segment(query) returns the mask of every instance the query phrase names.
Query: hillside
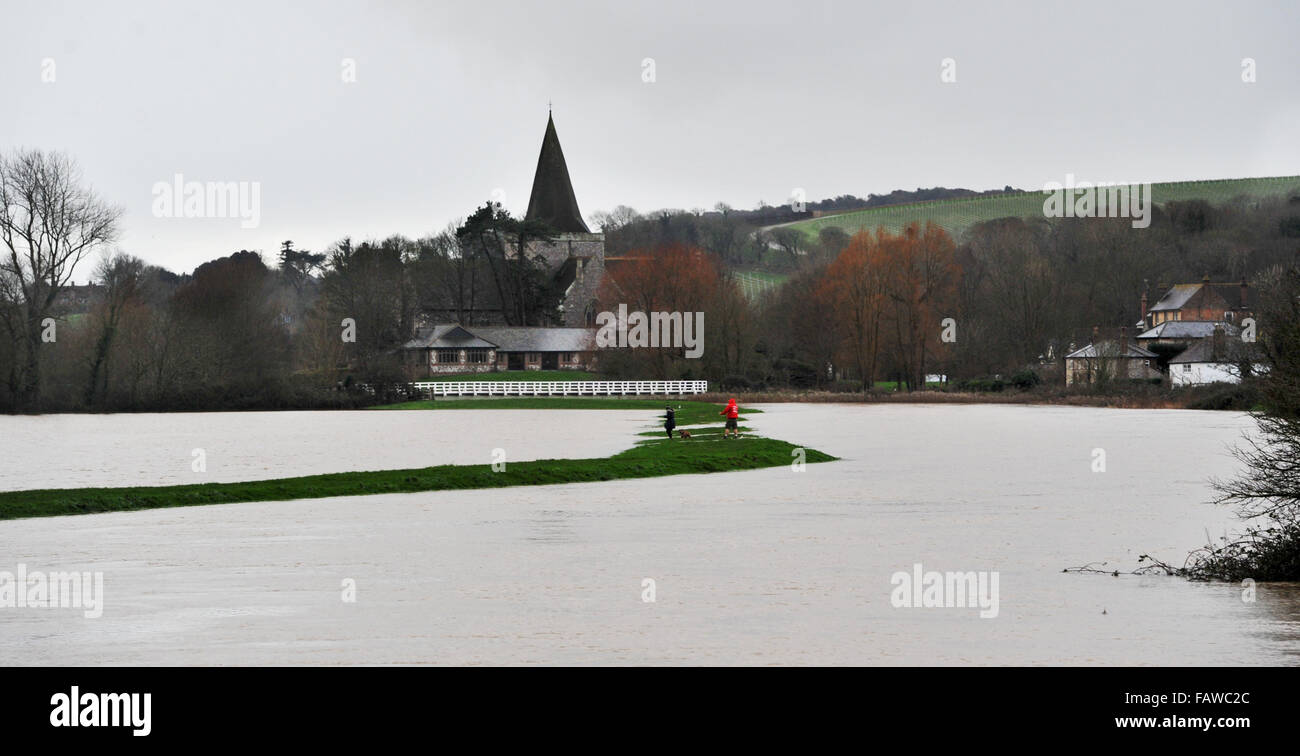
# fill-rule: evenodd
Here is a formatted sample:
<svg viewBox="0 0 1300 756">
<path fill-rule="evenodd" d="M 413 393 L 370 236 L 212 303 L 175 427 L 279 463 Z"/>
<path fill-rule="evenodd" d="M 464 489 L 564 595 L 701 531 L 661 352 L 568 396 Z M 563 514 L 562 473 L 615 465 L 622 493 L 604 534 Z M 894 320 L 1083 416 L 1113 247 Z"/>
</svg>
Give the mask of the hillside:
<svg viewBox="0 0 1300 756">
<path fill-rule="evenodd" d="M 871 229 L 882 226 L 895 233 L 910 221 L 933 221 L 957 238 L 969 227 L 977 223 L 1003 217 L 1041 217 L 1045 194 L 1039 191 L 994 196 L 931 201 L 880 207 L 834 215 L 787 224 L 813 238 L 822 227 L 837 226 L 853 234 L 862 228 Z M 1152 185 L 1152 194 L 1157 205 L 1167 202 L 1202 199 L 1214 204 L 1220 204 L 1241 196 L 1254 197 L 1282 196 L 1300 191 L 1300 176 L 1274 177 L 1157 183 Z"/>
</svg>

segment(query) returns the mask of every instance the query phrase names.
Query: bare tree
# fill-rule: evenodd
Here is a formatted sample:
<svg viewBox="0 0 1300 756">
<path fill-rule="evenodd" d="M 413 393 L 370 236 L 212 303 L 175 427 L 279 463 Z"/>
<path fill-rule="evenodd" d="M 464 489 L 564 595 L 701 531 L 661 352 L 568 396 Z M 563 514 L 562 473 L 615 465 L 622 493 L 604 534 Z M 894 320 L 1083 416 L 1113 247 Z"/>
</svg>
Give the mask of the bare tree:
<svg viewBox="0 0 1300 756">
<path fill-rule="evenodd" d="M 140 259 L 118 252 L 102 259 L 96 269 L 96 277 L 103 288 L 103 300 L 91 315 L 94 326 L 98 331 L 89 361 L 89 374 L 85 394 L 86 405 L 93 408 L 104 398 L 109 382 L 109 358 L 118 334 L 119 327 L 126 311 L 139 296 L 144 283 L 145 265 Z"/>
<path fill-rule="evenodd" d="M 609 233 L 616 232 L 641 218 L 637 211 L 627 205 L 619 205 L 611 211 L 598 211 L 592 214 L 589 219 L 592 225 L 599 227 L 602 233 Z"/>
<path fill-rule="evenodd" d="M 0 251 L 0 293 L 14 306 L 1 308 L 10 334 L 19 342 L 10 376 L 17 410 L 35 409 L 39 406 L 41 386 L 40 362 L 44 325 L 61 290 L 69 283 L 75 267 L 85 256 L 115 239 L 122 210 L 103 201 L 92 190 L 82 185 L 81 172 L 73 160 L 63 154 L 21 149 L 12 155 L 0 157 L 0 240 L 5 246 Z"/>
</svg>

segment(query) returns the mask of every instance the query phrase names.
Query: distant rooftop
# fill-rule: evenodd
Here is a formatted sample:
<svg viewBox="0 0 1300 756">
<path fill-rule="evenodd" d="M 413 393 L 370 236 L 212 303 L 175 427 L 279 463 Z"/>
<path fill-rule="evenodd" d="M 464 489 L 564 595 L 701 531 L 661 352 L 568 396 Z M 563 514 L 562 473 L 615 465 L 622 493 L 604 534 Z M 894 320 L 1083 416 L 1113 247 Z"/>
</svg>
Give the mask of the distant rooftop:
<svg viewBox="0 0 1300 756">
<path fill-rule="evenodd" d="M 579 327 L 461 326 L 456 324 L 439 324 L 419 330 L 414 338 L 402 346 L 406 349 L 434 349 L 487 348 L 507 352 L 580 352 L 593 350 L 595 345 L 595 329 Z"/>
<path fill-rule="evenodd" d="M 1067 359 L 1076 358 L 1096 358 L 1100 356 L 1108 358 L 1124 357 L 1148 359 L 1157 358 L 1156 354 L 1144 348 L 1132 343 L 1127 344 L 1125 349 L 1121 355 L 1118 343 L 1114 341 L 1102 341 L 1095 344 L 1090 344 L 1065 356 Z"/>
<path fill-rule="evenodd" d="M 1243 298 L 1243 286 L 1241 282 L 1212 282 L 1205 280 L 1201 282 L 1190 284 L 1178 284 L 1173 286 L 1161 296 L 1155 304 L 1149 308 L 1148 312 L 1167 311 L 1174 311 L 1182 309 L 1192 297 L 1204 288 L 1209 288 L 1225 300 L 1231 308 L 1247 307 L 1248 303 Z"/>
<path fill-rule="evenodd" d="M 1200 339 L 1212 336 L 1216 327 L 1223 327 L 1228 335 L 1235 336 L 1240 335 L 1240 328 L 1230 323 L 1221 323 L 1205 321 L 1166 321 L 1138 335 L 1137 339 Z"/>
<path fill-rule="evenodd" d="M 1195 363 L 1237 363 L 1246 361 L 1259 362 L 1263 357 L 1254 343 L 1246 343 L 1237 338 L 1230 337 L 1221 339 L 1207 338 L 1194 343 L 1176 357 L 1170 360 L 1170 364 Z"/>
</svg>

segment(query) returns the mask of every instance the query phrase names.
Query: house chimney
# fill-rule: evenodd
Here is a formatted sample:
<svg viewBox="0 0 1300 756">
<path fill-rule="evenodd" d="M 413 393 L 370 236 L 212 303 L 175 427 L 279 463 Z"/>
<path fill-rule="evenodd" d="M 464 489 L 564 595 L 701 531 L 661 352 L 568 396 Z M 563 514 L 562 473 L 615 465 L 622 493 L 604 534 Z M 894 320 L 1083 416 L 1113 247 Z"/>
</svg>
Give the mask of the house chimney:
<svg viewBox="0 0 1300 756">
<path fill-rule="evenodd" d="M 1244 310 L 1248 308 L 1248 285 L 1247 280 L 1243 277 L 1240 283 L 1240 293 L 1241 299 L 1239 307 Z"/>
<path fill-rule="evenodd" d="M 1147 322 L 1148 298 L 1146 290 L 1144 290 L 1140 300 L 1140 305 L 1141 315 L 1140 319 L 1144 326 L 1150 326 Z"/>
<path fill-rule="evenodd" d="M 1127 326 L 1120 326 L 1120 344 L 1121 352 L 1127 348 L 1128 343 L 1127 330 Z"/>
<path fill-rule="evenodd" d="M 1096 344 L 1099 334 L 1099 326 L 1094 325 L 1092 329 L 1092 343 Z"/>
</svg>

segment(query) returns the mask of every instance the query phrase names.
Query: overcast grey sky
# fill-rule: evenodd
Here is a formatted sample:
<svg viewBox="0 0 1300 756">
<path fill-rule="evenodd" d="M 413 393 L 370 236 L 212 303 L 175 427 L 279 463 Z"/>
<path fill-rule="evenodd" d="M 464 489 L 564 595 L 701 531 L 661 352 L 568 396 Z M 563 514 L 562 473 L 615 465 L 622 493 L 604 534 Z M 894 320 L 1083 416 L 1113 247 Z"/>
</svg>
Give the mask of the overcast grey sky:
<svg viewBox="0 0 1300 756">
<path fill-rule="evenodd" d="M 811 199 L 930 186 L 1037 189 L 1070 173 L 1084 180 L 1148 181 L 1300 174 L 1300 5 L 1290 2 L 851 3 L 847 2 L 410 2 L 19 2 L 2 0 L 6 35 L 0 50 L 0 148 L 33 147 L 69 152 L 98 192 L 125 208 L 121 249 L 180 272 L 243 247 L 273 253 L 284 238 L 316 251 L 347 234 L 359 239 L 430 233 L 467 214 L 499 189 L 512 213 L 524 212 L 550 100 L 583 214 L 627 204 L 642 210 L 784 203 L 797 186 Z M 178 173 L 188 180 L 261 182 L 261 225 L 245 230 L 238 219 L 154 218 L 152 186 Z M 939 80 L 945 57 L 956 61 L 956 82 Z M 1255 59 L 1256 82 L 1242 82 L 1242 58 Z M 343 59 L 355 60 L 355 82 L 343 82 Z M 643 82 L 645 58 L 654 59 L 654 82 Z"/>
</svg>

